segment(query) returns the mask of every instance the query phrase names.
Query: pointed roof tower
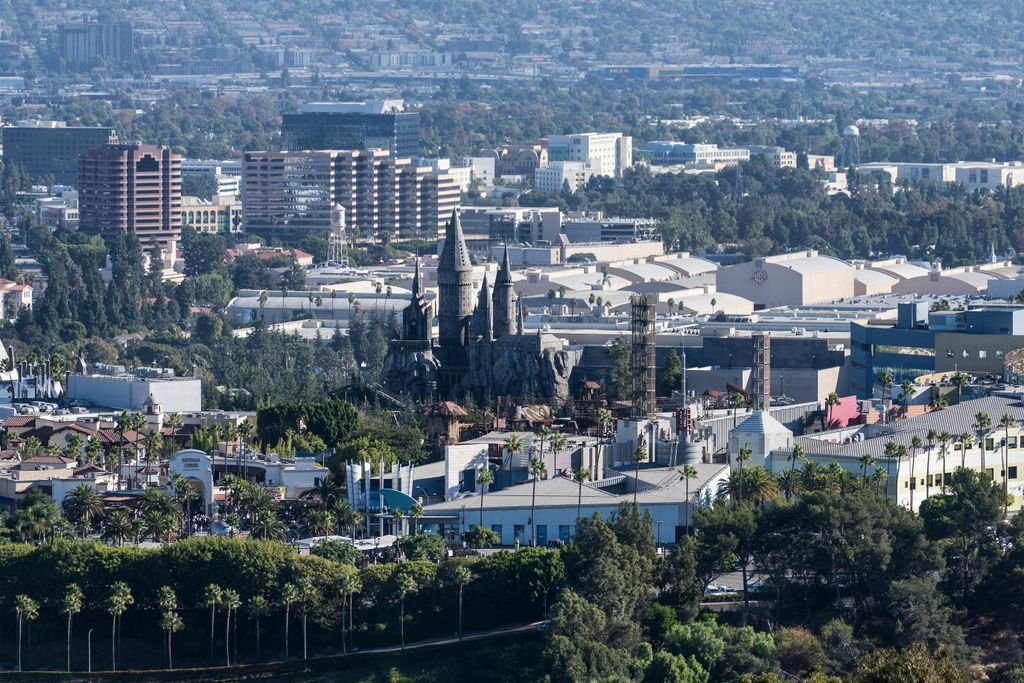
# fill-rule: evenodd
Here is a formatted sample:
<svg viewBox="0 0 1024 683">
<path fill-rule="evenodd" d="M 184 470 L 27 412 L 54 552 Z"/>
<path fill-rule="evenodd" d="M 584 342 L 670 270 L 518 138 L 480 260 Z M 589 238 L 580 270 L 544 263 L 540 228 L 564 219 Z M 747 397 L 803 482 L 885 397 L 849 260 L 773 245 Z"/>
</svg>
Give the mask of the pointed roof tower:
<svg viewBox="0 0 1024 683">
<path fill-rule="evenodd" d="M 496 287 L 500 285 L 511 285 L 512 281 L 508 245 L 507 240 L 504 244 L 504 251 L 501 265 L 496 278 Z"/>
<path fill-rule="evenodd" d="M 461 225 L 461 221 L 457 209 L 453 209 L 450 219 L 446 227 L 445 240 L 439 261 L 438 272 L 471 272 L 472 266 Z"/>
<path fill-rule="evenodd" d="M 470 340 L 479 339 L 485 341 L 491 341 L 493 338 L 493 330 L 491 300 L 487 275 L 485 272 L 484 277 L 478 296 L 477 303 L 472 316 L 470 324 Z"/>
<path fill-rule="evenodd" d="M 412 283 L 411 296 L 413 301 L 418 300 L 422 295 L 421 284 L 420 263 L 417 255 L 415 262 L 414 277 Z"/>
<path fill-rule="evenodd" d="M 524 332 L 524 307 L 521 296 L 516 298 L 517 310 L 517 321 L 516 319 L 517 328 L 516 333 L 521 336 Z"/>
</svg>

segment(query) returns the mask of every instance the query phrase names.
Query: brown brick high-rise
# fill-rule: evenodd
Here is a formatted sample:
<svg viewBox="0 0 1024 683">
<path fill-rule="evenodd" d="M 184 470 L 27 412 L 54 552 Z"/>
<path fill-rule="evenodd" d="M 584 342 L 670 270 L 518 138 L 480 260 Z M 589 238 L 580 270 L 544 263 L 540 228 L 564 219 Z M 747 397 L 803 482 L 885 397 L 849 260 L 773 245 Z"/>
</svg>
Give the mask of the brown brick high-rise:
<svg viewBox="0 0 1024 683">
<path fill-rule="evenodd" d="M 109 144 L 89 151 L 79 157 L 78 189 L 79 197 L 80 231 L 110 236 L 120 232 L 134 231 L 145 250 L 156 244 L 163 246 L 179 239 L 181 230 L 181 158 L 166 148 L 142 144 Z"/>
</svg>

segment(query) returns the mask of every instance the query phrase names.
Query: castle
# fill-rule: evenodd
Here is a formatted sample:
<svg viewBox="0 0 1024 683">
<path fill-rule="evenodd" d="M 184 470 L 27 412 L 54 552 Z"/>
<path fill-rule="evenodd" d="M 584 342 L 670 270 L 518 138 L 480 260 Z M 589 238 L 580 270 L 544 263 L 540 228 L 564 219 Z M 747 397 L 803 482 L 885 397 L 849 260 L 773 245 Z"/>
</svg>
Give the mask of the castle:
<svg viewBox="0 0 1024 683">
<path fill-rule="evenodd" d="M 432 338 L 432 306 L 425 298 L 418 260 L 413 281 L 410 304 L 402 312 L 402 338 L 391 341 L 380 381 L 386 389 L 423 401 L 439 399 L 462 400 L 469 395 L 482 405 L 490 405 L 498 396 L 537 400 L 566 400 L 569 396 L 569 377 L 579 357 L 579 351 L 567 349 L 564 340 L 538 331 L 532 334 L 525 333 L 523 304 L 514 289 L 507 246 L 493 287 L 489 286 L 486 274 L 478 293 L 474 296 L 473 270 L 457 210 L 453 212 L 448 223 L 437 269 L 438 295 L 437 301 L 438 335 L 436 340 Z"/>
</svg>

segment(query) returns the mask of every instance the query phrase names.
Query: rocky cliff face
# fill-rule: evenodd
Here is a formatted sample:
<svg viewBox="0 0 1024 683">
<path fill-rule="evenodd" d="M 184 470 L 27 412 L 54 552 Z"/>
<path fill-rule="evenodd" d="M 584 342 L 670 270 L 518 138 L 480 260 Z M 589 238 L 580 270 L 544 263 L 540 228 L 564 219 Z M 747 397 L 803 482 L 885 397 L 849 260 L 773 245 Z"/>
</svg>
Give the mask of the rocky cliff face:
<svg viewBox="0 0 1024 683">
<path fill-rule="evenodd" d="M 494 344 L 478 344 L 470 347 L 470 370 L 467 374 L 465 388 L 479 400 L 488 402 L 497 396 L 527 397 L 562 400 L 570 398 L 569 378 L 577 359 L 574 352 L 547 349 L 539 353 L 512 345 Z"/>
<path fill-rule="evenodd" d="M 385 360 L 380 379 L 382 385 L 390 391 L 422 401 L 432 399 L 437 385 L 439 364 L 430 349 L 418 349 L 405 347 L 401 345 L 392 345 Z"/>
<path fill-rule="evenodd" d="M 458 354 L 444 353 L 445 349 L 412 348 L 404 342 L 393 343 L 384 364 L 380 382 L 388 390 L 420 400 L 440 398 L 461 401 L 470 395 L 479 403 L 489 405 L 499 396 L 548 400 L 566 400 L 570 398 L 570 376 L 581 354 L 574 350 L 537 349 L 529 343 L 499 342 L 472 343 Z"/>
</svg>

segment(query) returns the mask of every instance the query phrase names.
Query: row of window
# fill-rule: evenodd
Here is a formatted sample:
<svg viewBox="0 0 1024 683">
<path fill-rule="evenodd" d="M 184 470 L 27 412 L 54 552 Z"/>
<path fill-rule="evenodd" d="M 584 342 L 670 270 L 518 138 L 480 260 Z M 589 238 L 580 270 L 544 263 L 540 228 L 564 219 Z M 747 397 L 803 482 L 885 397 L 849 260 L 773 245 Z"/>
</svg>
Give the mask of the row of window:
<svg viewBox="0 0 1024 683">
<path fill-rule="evenodd" d="M 943 472 L 918 479 L 912 479 L 905 483 L 905 488 L 915 490 L 920 486 L 924 486 L 928 485 L 935 486 L 939 486 L 943 485 Z M 1018 479 L 1018 466 L 1009 466 L 1008 471 L 1009 476 L 1006 479 Z M 986 468 L 986 474 L 990 479 L 994 479 L 995 470 L 991 468 Z M 947 485 L 951 483 L 952 473 L 946 471 L 945 476 L 945 482 Z M 999 470 L 1000 478 L 1002 478 L 1007 470 Z"/>
<path fill-rule="evenodd" d="M 528 525 L 522 524 L 515 524 L 513 530 L 514 540 L 522 544 L 527 544 L 532 540 L 529 534 Z M 548 531 L 548 525 L 538 524 L 536 530 L 537 544 L 541 546 L 547 545 L 549 540 Z M 573 529 L 573 525 L 559 525 L 557 539 L 567 543 L 571 538 Z M 492 524 L 490 528 L 494 532 L 503 539 L 503 525 L 499 524 Z M 477 527 L 474 523 L 473 528 Z"/>
</svg>

